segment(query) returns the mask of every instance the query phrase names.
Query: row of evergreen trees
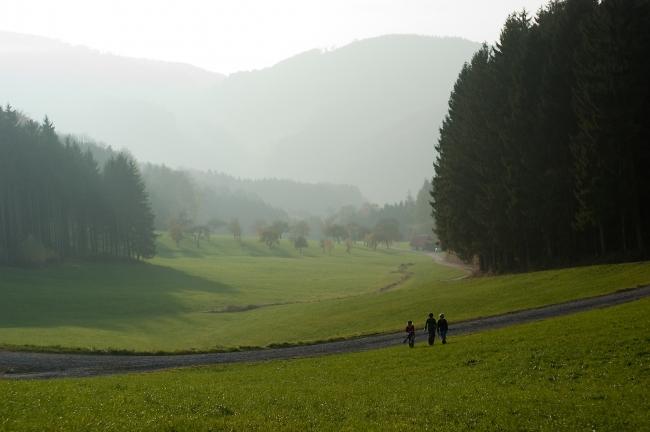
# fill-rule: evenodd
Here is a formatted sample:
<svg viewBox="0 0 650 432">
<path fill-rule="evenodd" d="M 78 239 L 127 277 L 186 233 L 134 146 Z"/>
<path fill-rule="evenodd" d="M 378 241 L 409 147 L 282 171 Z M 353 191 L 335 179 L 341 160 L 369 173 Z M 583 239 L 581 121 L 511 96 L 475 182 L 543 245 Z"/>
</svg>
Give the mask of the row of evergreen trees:
<svg viewBox="0 0 650 432">
<path fill-rule="evenodd" d="M 568 0 L 551 2 L 532 19 L 524 12 L 509 16 L 495 48 L 484 46 L 461 71 L 450 98 L 448 114 L 441 128 L 432 194 L 437 233 L 442 245 L 467 259 L 478 257 L 483 270 L 503 271 L 566 265 L 577 263 L 646 257 L 650 246 L 650 57 L 650 0 Z"/>
<path fill-rule="evenodd" d="M 153 219 L 144 185 L 135 163 L 125 155 L 120 154 L 109 159 L 101 170 L 89 152 L 83 153 L 73 141 L 61 142 L 52 124 L 47 118 L 40 124 L 26 118 L 12 108 L 0 109 L 0 264 L 32 263 L 67 257 L 107 256 L 129 258 L 151 257 L 155 251 Z"/>
<path fill-rule="evenodd" d="M 415 198 L 409 192 L 406 199 L 395 203 L 387 203 L 382 206 L 375 204 L 365 203 L 359 207 L 351 206 L 344 206 L 323 221 L 323 226 L 339 226 L 356 233 L 369 233 L 380 221 L 392 220 L 396 221 L 399 227 L 400 235 L 402 239 L 409 241 L 415 236 L 428 235 L 432 234 L 434 223 L 431 217 L 431 208 L 430 204 L 431 194 L 431 184 L 430 180 L 425 179 Z M 353 234 L 352 239 L 359 239 Z M 363 240 L 363 235 L 359 238 Z"/>
</svg>

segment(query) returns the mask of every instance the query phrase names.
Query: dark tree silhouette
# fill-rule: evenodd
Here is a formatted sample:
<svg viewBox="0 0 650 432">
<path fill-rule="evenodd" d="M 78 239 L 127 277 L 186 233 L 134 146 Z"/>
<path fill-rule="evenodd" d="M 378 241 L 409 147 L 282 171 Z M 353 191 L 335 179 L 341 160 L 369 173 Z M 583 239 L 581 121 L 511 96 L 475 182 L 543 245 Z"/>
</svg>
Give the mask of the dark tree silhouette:
<svg viewBox="0 0 650 432">
<path fill-rule="evenodd" d="M 308 243 L 305 237 L 301 236 L 298 236 L 293 240 L 294 246 L 297 250 L 298 249 L 301 255 L 303 254 L 303 249 L 308 247 Z"/>
<path fill-rule="evenodd" d="M 432 193 L 436 232 L 443 247 L 466 259 L 478 257 L 484 270 L 503 271 L 550 267 L 584 262 L 641 259 L 648 256 L 647 245 L 650 239 L 650 145 L 649 91 L 650 61 L 647 50 L 650 39 L 650 2 L 646 0 L 569 0 L 551 2 L 532 19 L 524 12 L 508 16 L 495 48 L 484 46 L 460 72 L 449 101 L 449 110 L 440 131 Z"/>
<path fill-rule="evenodd" d="M 11 108 L 0 108 L 0 264 L 29 264 L 70 257 L 109 256 L 124 258 L 143 258 L 152 256 L 155 252 L 153 217 L 143 183 L 135 163 L 125 155 L 119 154 L 107 161 L 101 172 L 90 152 L 82 152 L 73 138 L 60 139 L 48 117 L 39 125 Z"/>
</svg>

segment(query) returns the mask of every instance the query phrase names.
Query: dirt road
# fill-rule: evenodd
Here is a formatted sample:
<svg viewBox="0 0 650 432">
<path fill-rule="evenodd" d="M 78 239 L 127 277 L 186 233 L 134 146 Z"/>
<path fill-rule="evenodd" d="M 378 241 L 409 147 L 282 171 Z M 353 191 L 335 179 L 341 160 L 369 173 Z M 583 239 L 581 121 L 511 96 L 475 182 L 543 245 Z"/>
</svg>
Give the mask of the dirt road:
<svg viewBox="0 0 650 432">
<path fill-rule="evenodd" d="M 403 333 L 393 333 L 348 340 L 310 345 L 281 348 L 222 353 L 150 356 L 42 353 L 0 351 L 0 377 L 7 379 L 53 378 L 66 377 L 81 377 L 141 371 L 148 371 L 189 366 L 274 360 L 363 351 L 399 345 L 403 340 Z M 452 316 L 449 332 L 449 337 L 492 329 L 599 308 L 620 304 L 640 299 L 650 295 L 650 285 L 596 297 L 583 299 L 495 316 L 479 318 L 462 322 L 454 323 Z M 416 341 L 420 343 L 425 342 L 426 336 L 419 332 Z"/>
</svg>

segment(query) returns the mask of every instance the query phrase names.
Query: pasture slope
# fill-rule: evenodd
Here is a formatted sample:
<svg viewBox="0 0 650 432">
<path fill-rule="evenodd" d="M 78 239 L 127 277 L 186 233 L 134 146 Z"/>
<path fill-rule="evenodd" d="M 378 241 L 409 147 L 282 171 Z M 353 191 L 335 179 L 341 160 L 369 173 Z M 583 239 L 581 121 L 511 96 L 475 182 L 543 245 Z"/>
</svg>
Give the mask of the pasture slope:
<svg viewBox="0 0 650 432">
<path fill-rule="evenodd" d="M 69 430 L 100 431 L 252 431 L 431 430 L 634 431 L 649 430 L 650 401 L 646 394 L 650 383 L 650 298 L 631 303 L 477 334 L 452 338 L 447 345 L 401 347 L 317 358 L 191 368 L 152 373 L 78 379 L 18 381 L 0 380 L 0 431 L 65 431 Z"/>
<path fill-rule="evenodd" d="M 146 263 L 71 263 L 38 269 L 2 269 L 0 313 L 0 345 L 6 349 L 101 352 L 111 351 L 139 353 L 225 351 L 239 348 L 306 343 L 398 331 L 407 319 L 422 320 L 429 311 L 447 313 L 455 322 L 599 295 L 650 283 L 650 265 L 646 263 L 596 266 L 492 277 L 458 279 L 463 271 L 432 263 L 430 257 L 395 248 L 372 250 L 357 246 L 349 255 L 338 245 L 330 257 L 312 243 L 302 256 L 285 240 L 272 250 L 253 239 L 246 239 L 240 244 L 227 237 L 216 237 L 197 248 L 188 238 L 178 248 L 164 235 L 159 241 L 160 256 Z"/>
<path fill-rule="evenodd" d="M 398 345 L 404 342 L 404 333 L 400 332 L 322 343 L 256 350 L 229 351 L 231 352 L 176 355 L 124 355 L 52 353 L 17 351 L 0 351 L 0 377 L 12 379 L 25 379 L 81 377 L 131 372 L 157 370 L 181 367 L 309 357 L 371 350 Z M 572 313 L 621 304 L 650 297 L 650 285 L 643 287 L 620 291 L 610 294 L 499 315 L 454 323 L 449 326 L 449 333 L 451 337 L 566 315 Z M 416 340 L 427 339 L 427 334 L 423 331 L 416 331 Z"/>
</svg>

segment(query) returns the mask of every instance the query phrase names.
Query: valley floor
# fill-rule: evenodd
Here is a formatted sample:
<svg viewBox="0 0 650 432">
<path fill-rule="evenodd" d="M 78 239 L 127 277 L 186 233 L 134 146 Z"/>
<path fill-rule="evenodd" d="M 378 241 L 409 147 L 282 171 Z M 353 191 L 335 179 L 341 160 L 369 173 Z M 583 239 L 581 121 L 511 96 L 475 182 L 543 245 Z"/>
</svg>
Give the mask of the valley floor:
<svg viewBox="0 0 650 432">
<path fill-rule="evenodd" d="M 440 430 L 633 431 L 650 430 L 650 400 L 646 397 L 650 381 L 650 298 L 631 303 L 477 334 L 450 338 L 449 344 L 430 347 L 420 343 L 413 350 L 403 346 L 352 354 L 236 365 L 224 365 L 95 378 L 21 381 L 0 380 L 0 431 L 80 430 L 123 431 L 310 430 L 327 431 L 356 430 Z"/>
<path fill-rule="evenodd" d="M 177 367 L 284 359 L 363 351 L 399 345 L 403 343 L 404 333 L 398 333 L 310 345 L 261 350 L 208 354 L 157 356 L 146 356 L 87 354 L 61 354 L 0 351 L 0 378 L 22 379 L 45 378 L 80 377 L 121 373 L 132 371 L 149 371 Z M 466 321 L 450 325 L 449 338 L 464 334 L 477 332 L 565 315 L 571 313 L 620 304 L 644 298 L 650 295 L 650 285 L 639 288 L 626 290 L 607 295 L 577 300 L 565 303 Z M 426 334 L 419 332 L 419 341 L 426 341 Z"/>
<path fill-rule="evenodd" d="M 159 256 L 148 262 L 138 264 L 90 262 L 68 263 L 37 269 L 2 268 L 0 282 L 0 348 L 13 350 L 154 353 L 185 353 L 226 351 L 246 348 L 308 343 L 399 331 L 409 318 L 422 325 L 428 313 L 445 313 L 454 322 L 606 294 L 650 283 L 650 262 L 593 266 L 490 277 L 458 278 L 464 275 L 463 270 L 435 264 L 428 256 L 394 248 L 372 250 L 357 244 L 348 255 L 343 245 L 337 245 L 331 255 L 323 252 L 314 241 L 302 256 L 285 240 L 272 250 L 253 238 L 239 243 L 228 237 L 214 237 L 197 248 L 189 239 L 177 246 L 165 235 L 159 239 Z"/>
</svg>

